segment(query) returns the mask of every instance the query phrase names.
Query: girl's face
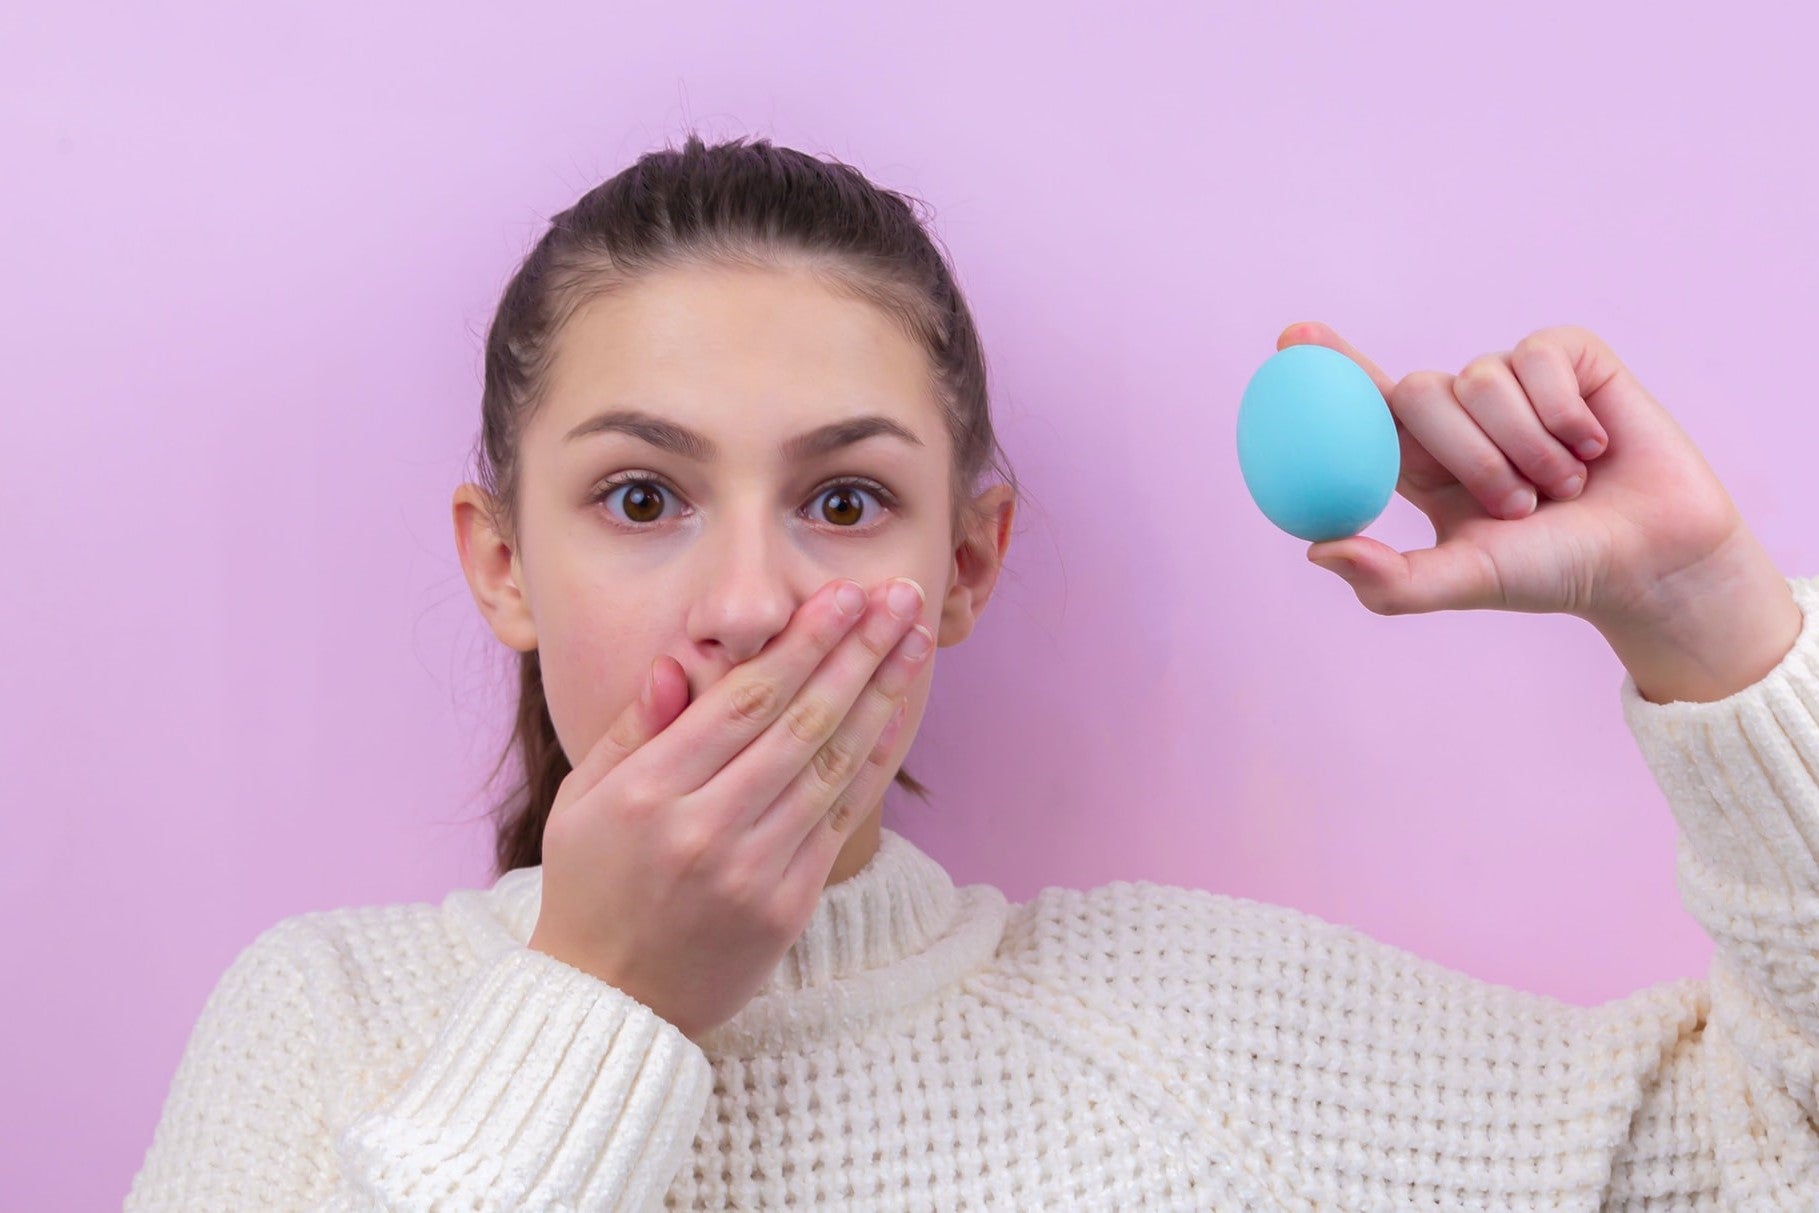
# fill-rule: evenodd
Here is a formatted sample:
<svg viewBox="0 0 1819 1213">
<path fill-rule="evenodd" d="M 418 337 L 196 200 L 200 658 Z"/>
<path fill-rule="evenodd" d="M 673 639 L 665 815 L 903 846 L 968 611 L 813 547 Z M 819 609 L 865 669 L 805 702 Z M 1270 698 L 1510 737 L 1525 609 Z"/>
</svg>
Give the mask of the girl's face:
<svg viewBox="0 0 1819 1213">
<path fill-rule="evenodd" d="M 457 540 L 471 588 L 495 633 L 514 650 L 537 649 L 552 721 L 568 761 L 575 765 L 638 694 L 654 657 L 667 653 L 686 671 L 691 701 L 785 628 L 799 605 L 831 579 L 849 576 L 868 588 L 898 575 L 913 578 L 925 591 L 924 622 L 944 647 L 965 638 L 988 597 L 1004 554 L 1013 505 L 1007 485 L 986 490 L 987 521 L 955 546 L 949 507 L 951 451 L 921 348 L 873 306 L 834 294 L 803 272 L 702 266 L 667 271 L 579 309 L 559 336 L 548 397 L 522 435 L 518 544 L 510 548 L 486 523 L 479 486 L 463 485 L 454 498 Z M 888 769 L 894 773 L 916 732 L 934 668 L 932 658 L 917 677 Z"/>
</svg>

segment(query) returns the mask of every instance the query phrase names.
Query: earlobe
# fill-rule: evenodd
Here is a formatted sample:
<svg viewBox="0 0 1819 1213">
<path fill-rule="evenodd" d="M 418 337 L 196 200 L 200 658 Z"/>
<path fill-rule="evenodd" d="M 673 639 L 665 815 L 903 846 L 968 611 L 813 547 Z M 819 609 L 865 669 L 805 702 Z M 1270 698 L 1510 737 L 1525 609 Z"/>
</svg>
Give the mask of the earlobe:
<svg viewBox="0 0 1819 1213">
<path fill-rule="evenodd" d="M 1007 552 L 1015 506 L 1014 489 L 1001 483 L 986 490 L 975 499 L 966 534 L 955 552 L 954 570 L 942 610 L 937 641 L 943 647 L 966 639 L 990 598 Z"/>
<path fill-rule="evenodd" d="M 522 569 L 515 551 L 500 534 L 484 490 L 473 484 L 462 484 L 455 492 L 452 508 L 456 544 L 463 571 L 478 608 L 496 636 L 509 647 L 522 653 L 537 648 L 534 621 L 527 598 L 522 589 Z"/>
</svg>

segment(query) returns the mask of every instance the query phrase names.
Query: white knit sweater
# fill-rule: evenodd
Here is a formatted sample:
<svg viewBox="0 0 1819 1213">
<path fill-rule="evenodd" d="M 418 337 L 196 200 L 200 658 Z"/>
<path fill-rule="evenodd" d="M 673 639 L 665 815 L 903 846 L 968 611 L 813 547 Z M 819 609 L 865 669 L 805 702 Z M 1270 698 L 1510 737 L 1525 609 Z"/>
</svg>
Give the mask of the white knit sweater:
<svg viewBox="0 0 1819 1213">
<path fill-rule="evenodd" d="M 699 1045 L 618 989 L 525 947 L 539 910 L 541 869 L 522 869 L 441 902 L 304 913 L 265 930 L 233 962 L 207 1000 L 183 1055 L 126 1211 L 763 1209 L 1598 1210 L 1819 1210 L 1819 579 L 1790 580 L 1807 621 L 1792 652 L 1760 682 L 1718 703 L 1649 704 L 1623 676 L 1621 709 L 1680 827 L 1676 874 L 1686 906 L 1717 943 L 1712 969 L 1591 1008 L 1485 982 L 1293 909 L 1139 880 L 1082 891 L 1052 887 L 1016 906 L 990 885 L 955 886 L 941 865 L 892 830 L 866 868 L 830 889 L 762 994 Z"/>
</svg>

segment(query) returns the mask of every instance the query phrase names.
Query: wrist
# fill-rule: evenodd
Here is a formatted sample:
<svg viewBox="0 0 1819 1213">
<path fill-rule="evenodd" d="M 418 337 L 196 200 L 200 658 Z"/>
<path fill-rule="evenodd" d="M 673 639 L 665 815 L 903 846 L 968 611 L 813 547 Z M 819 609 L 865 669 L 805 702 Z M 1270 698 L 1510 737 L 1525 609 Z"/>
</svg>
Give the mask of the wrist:
<svg viewBox="0 0 1819 1213">
<path fill-rule="evenodd" d="M 1786 658 L 1803 628 L 1805 617 L 1786 580 L 1757 541 L 1745 531 L 1731 552 L 1696 575 L 1662 589 L 1663 597 L 1646 616 L 1591 621 L 1612 648 L 1645 699 L 1658 704 L 1673 702 L 1716 702 L 1757 683 Z"/>
</svg>

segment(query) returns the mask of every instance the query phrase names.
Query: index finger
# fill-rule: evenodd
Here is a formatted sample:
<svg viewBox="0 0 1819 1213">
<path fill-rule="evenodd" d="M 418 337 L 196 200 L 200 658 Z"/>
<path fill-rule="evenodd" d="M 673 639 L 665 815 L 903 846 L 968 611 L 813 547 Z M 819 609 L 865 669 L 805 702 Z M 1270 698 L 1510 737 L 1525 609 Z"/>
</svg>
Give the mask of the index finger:
<svg viewBox="0 0 1819 1213">
<path fill-rule="evenodd" d="M 865 614 L 871 596 L 856 581 L 843 578 L 825 585 L 799 607 L 784 629 L 753 656 L 738 665 L 684 707 L 680 715 L 632 756 L 671 795 L 684 795 L 706 784 L 792 705 L 803 685 Z M 852 610 L 840 601 L 849 589 L 858 606 Z"/>
<path fill-rule="evenodd" d="M 863 588 L 850 579 L 838 579 L 822 587 L 800 607 L 778 639 L 761 656 L 776 660 L 777 652 L 792 648 L 810 662 L 797 681 L 805 679 L 825 654 L 863 614 L 866 598 Z M 638 697 L 628 704 L 589 749 L 564 782 L 564 790 L 572 781 L 575 796 L 588 790 L 629 757 L 655 739 L 673 731 L 676 720 L 661 728 L 655 727 L 658 711 Z M 858 591 L 860 609 L 847 615 L 835 598 L 844 585 Z M 717 685 L 716 690 L 735 680 L 727 678 Z M 563 803 L 563 790 L 559 790 L 557 806 Z M 807 655 L 810 651 L 817 652 L 811 661 Z M 704 698 L 714 695 L 711 689 Z"/>
<path fill-rule="evenodd" d="M 1386 400 L 1390 398 L 1396 381 L 1390 378 L 1383 370 L 1327 325 L 1319 322 L 1303 322 L 1289 325 L 1278 338 L 1277 347 L 1278 351 L 1297 344 L 1313 344 L 1332 349 L 1351 359 L 1367 372 Z"/>
</svg>

